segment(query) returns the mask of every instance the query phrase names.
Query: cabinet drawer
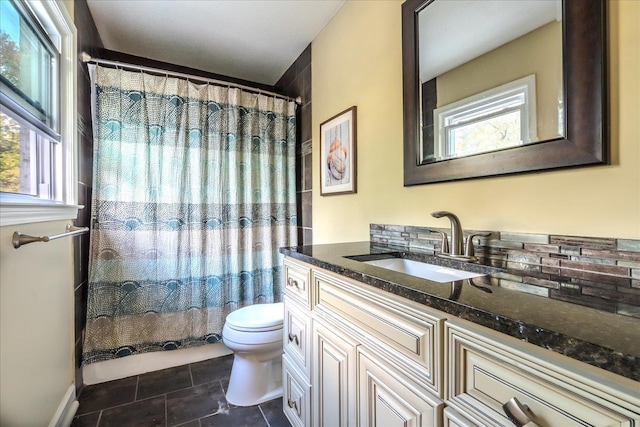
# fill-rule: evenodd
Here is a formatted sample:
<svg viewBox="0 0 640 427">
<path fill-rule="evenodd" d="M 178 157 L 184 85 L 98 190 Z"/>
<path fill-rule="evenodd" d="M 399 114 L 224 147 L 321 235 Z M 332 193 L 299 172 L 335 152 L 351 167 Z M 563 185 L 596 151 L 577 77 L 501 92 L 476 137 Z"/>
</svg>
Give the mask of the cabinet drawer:
<svg viewBox="0 0 640 427">
<path fill-rule="evenodd" d="M 530 420 L 542 427 L 561 426 L 565 427 L 590 425 L 601 426 L 632 426 L 640 420 L 640 409 L 638 405 L 638 394 L 620 393 L 602 383 L 602 378 L 590 378 L 562 368 L 562 360 L 554 360 L 555 355 L 551 354 L 545 363 L 545 351 L 515 340 L 511 342 L 505 337 L 492 336 L 493 331 L 484 331 L 457 321 L 448 321 L 445 330 L 449 379 L 446 395 L 447 403 L 470 418 L 476 418 L 479 425 L 494 426 L 514 426 L 504 413 L 503 404 L 514 398 L 530 409 Z M 610 377 L 608 383 L 612 384 Z"/>
<path fill-rule="evenodd" d="M 310 308 L 311 297 L 310 290 L 310 269 L 305 265 L 297 263 L 289 258 L 285 258 L 284 263 L 284 294 L 290 296 L 302 304 Z"/>
<path fill-rule="evenodd" d="M 300 372 L 296 368 L 294 364 L 285 353 L 283 357 L 283 411 L 293 427 L 305 427 L 310 426 L 311 418 L 311 387 Z"/>
<path fill-rule="evenodd" d="M 418 307 L 396 300 L 393 295 L 364 289 L 362 285 L 355 285 L 344 279 L 336 276 L 314 271 L 313 279 L 316 298 L 316 311 L 328 314 L 350 326 L 357 326 L 363 333 L 362 339 L 387 354 L 392 363 L 399 363 L 412 372 L 413 376 L 432 392 L 440 397 L 441 393 L 441 352 L 442 326 L 444 319 L 436 315 L 427 314 L 424 306 Z"/>
<path fill-rule="evenodd" d="M 298 366 L 306 377 L 310 378 L 310 316 L 307 310 L 299 308 L 299 306 L 290 300 L 289 296 L 285 296 L 284 325 L 284 351 Z"/>
</svg>

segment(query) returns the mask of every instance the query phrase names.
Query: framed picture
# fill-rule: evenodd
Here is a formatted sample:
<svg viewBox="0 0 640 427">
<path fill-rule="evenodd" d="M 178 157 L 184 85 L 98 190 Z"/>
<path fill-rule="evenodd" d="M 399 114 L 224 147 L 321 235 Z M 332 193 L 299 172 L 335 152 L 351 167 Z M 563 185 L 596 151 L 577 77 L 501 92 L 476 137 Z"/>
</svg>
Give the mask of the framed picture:
<svg viewBox="0 0 640 427">
<path fill-rule="evenodd" d="M 320 157 L 321 195 L 331 195 L 356 193 L 356 105 L 323 122 L 320 126 Z"/>
</svg>

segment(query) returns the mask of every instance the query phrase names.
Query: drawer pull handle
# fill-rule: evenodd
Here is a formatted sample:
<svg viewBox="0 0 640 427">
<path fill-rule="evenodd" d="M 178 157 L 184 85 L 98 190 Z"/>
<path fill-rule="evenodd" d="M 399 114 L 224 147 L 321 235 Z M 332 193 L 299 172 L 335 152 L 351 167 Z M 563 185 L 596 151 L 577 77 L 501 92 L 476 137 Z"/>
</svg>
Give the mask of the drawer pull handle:
<svg viewBox="0 0 640 427">
<path fill-rule="evenodd" d="M 292 278 L 288 278 L 287 283 L 288 286 L 298 288 L 299 290 L 299 285 L 297 280 L 295 280 Z"/>
<path fill-rule="evenodd" d="M 508 418 L 518 427 L 538 427 L 538 425 L 531 419 L 535 416 L 527 405 L 523 404 L 515 397 L 512 397 L 507 403 L 503 404 L 503 409 Z"/>
<path fill-rule="evenodd" d="M 290 342 L 295 342 L 295 345 L 299 346 L 299 340 L 297 334 L 289 333 L 288 337 Z"/>
<path fill-rule="evenodd" d="M 297 402 L 291 399 L 288 399 L 287 404 L 289 407 L 290 408 L 294 409 L 298 415 L 299 416 L 301 415 L 299 409 L 298 411 L 298 407 Z"/>
</svg>

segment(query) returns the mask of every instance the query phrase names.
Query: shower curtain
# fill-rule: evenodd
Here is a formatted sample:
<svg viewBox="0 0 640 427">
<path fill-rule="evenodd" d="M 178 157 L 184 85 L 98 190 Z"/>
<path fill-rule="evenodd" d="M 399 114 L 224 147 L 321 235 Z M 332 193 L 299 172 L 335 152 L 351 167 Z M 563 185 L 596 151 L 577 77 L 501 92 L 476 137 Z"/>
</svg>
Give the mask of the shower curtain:
<svg viewBox="0 0 640 427">
<path fill-rule="evenodd" d="M 206 84 L 196 84 L 188 80 L 93 65 L 91 70 L 93 90 L 94 164 L 86 334 L 83 349 L 83 364 L 144 352 L 182 348 L 220 341 L 226 314 L 245 305 L 278 301 L 282 298 L 280 246 L 296 245 L 295 166 L 295 103 L 238 89 Z"/>
</svg>

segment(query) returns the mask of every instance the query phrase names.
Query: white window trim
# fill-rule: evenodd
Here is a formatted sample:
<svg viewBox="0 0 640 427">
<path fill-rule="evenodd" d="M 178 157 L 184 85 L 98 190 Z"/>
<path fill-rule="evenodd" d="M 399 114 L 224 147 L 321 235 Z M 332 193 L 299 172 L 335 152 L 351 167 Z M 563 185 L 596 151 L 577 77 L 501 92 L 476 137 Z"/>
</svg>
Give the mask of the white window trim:
<svg viewBox="0 0 640 427">
<path fill-rule="evenodd" d="M 83 207 L 77 205 L 78 168 L 77 145 L 77 32 L 72 18 L 64 5 L 60 2 L 53 0 L 43 0 L 29 3 L 45 28 L 49 28 L 61 35 L 60 39 L 55 41 L 61 50 L 60 57 L 59 95 L 60 103 L 59 120 L 62 149 L 62 202 L 58 203 L 51 201 L 35 199 L 31 197 L 4 193 L 0 194 L 0 226 L 59 220 L 76 219 L 78 210 Z"/>
<path fill-rule="evenodd" d="M 445 121 L 450 117 L 491 103 L 502 98 L 506 98 L 517 93 L 524 93 L 525 98 L 524 111 L 525 120 L 521 120 L 523 144 L 537 140 L 536 93 L 535 75 L 532 74 L 527 76 L 490 89 L 485 91 L 446 105 L 442 107 L 434 109 L 435 136 L 434 153 L 436 158 L 450 158 L 456 156 L 446 156 L 446 150 L 447 142 Z"/>
</svg>

